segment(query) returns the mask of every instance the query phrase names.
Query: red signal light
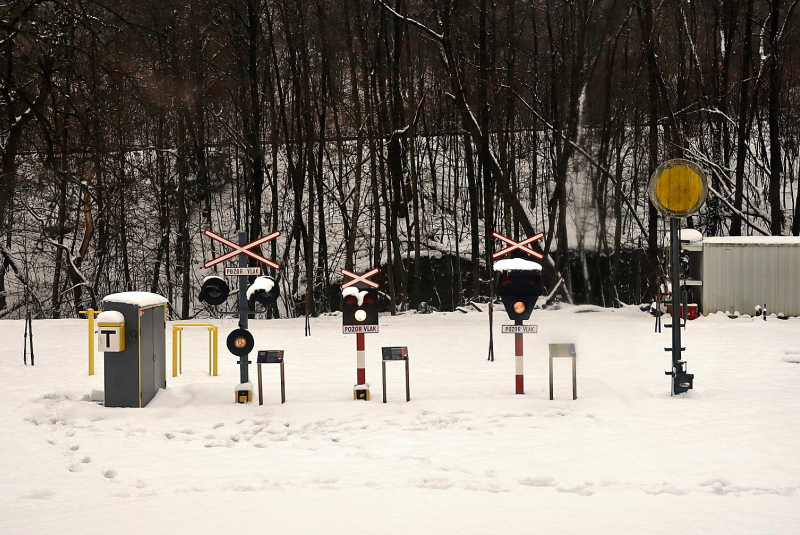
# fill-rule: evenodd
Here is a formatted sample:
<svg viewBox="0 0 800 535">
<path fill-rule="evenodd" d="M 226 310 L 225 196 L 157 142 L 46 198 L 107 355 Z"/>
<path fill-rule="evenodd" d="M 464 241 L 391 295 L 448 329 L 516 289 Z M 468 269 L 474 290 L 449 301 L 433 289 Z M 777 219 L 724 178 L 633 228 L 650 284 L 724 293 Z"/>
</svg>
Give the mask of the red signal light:
<svg viewBox="0 0 800 535">
<path fill-rule="evenodd" d="M 510 276 L 506 275 L 501 275 L 499 279 L 499 281 L 500 285 L 507 286 L 511 284 L 512 280 Z"/>
<path fill-rule="evenodd" d="M 376 298 L 375 294 L 369 293 L 368 293 L 364 296 L 363 300 L 363 304 L 372 304 L 376 302 Z"/>
<path fill-rule="evenodd" d="M 350 306 L 357 305 L 358 301 L 357 297 L 355 295 L 349 294 L 351 295 L 347 295 L 344 299 L 344 303 Z"/>
</svg>

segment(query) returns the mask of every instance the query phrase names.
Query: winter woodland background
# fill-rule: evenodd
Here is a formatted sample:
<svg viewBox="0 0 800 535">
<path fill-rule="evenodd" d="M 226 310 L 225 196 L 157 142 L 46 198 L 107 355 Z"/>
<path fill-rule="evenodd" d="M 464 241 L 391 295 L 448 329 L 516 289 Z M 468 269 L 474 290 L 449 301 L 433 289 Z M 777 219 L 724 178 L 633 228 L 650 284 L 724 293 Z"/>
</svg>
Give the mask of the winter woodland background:
<svg viewBox="0 0 800 535">
<path fill-rule="evenodd" d="M 518 239 L 544 230 L 545 288 L 574 301 L 612 306 L 651 299 L 663 258 L 665 223 L 648 202 L 647 185 L 651 172 L 665 159 L 683 157 L 700 163 L 710 178 L 710 197 L 701 212 L 685 222 L 707 235 L 799 235 L 800 109 L 797 0 L 638 0 L 343 0 L 137 0 L 7 0 L 0 3 L 0 317 L 73 317 L 111 292 L 146 289 L 167 296 L 172 318 L 189 318 L 205 312 L 196 297 L 204 262 L 224 251 L 199 234 L 207 228 L 234 239 L 237 227 L 254 239 L 276 229 L 284 234 L 261 251 L 284 266 L 277 274 L 283 298 L 267 315 L 315 315 L 339 307 L 340 268 L 363 270 L 380 265 L 384 308 L 392 313 L 426 304 L 446 310 L 488 295 L 494 230 Z"/>
</svg>

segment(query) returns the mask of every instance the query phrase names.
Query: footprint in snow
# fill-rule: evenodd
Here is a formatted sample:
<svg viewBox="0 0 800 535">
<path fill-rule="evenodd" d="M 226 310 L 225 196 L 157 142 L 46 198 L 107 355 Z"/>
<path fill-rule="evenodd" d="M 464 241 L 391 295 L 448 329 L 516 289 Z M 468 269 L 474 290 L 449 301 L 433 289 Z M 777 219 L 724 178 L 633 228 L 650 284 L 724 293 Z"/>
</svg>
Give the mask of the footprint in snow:
<svg viewBox="0 0 800 535">
<path fill-rule="evenodd" d="M 536 477 L 532 478 L 528 477 L 530 478 L 525 478 L 519 481 L 520 485 L 535 487 L 546 487 L 555 486 L 555 482 L 554 478 L 550 477 Z"/>
<path fill-rule="evenodd" d="M 44 491 L 38 491 L 23 495 L 23 498 L 28 499 L 48 500 L 54 497 L 56 494 L 56 492 L 43 490 Z"/>
</svg>

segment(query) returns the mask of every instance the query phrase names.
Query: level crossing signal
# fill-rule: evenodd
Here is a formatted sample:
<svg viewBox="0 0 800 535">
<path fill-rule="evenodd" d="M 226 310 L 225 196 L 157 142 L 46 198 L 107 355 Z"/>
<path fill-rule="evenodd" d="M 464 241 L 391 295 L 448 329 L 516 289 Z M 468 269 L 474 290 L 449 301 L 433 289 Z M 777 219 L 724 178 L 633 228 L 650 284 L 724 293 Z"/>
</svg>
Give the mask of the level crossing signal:
<svg viewBox="0 0 800 535">
<path fill-rule="evenodd" d="M 199 295 L 199 300 L 213 306 L 220 305 L 226 301 L 230 293 L 230 289 L 228 284 L 223 278 L 216 276 L 209 276 L 204 279 L 201 288 Z"/>
<path fill-rule="evenodd" d="M 342 273 L 351 279 L 341 285 L 343 302 L 342 306 L 343 326 L 378 326 L 378 292 L 379 284 L 369 279 L 378 272 L 378 267 L 373 269 L 361 275 L 342 269 Z M 353 332 L 367 332 L 365 331 L 356 331 L 349 329 Z"/>
<path fill-rule="evenodd" d="M 255 280 L 247 289 L 247 297 L 249 301 L 259 303 L 266 307 L 275 302 L 280 294 L 278 285 L 273 277 L 269 276 L 258 276 Z"/>
<path fill-rule="evenodd" d="M 495 274 L 493 281 L 496 296 L 500 297 L 510 319 L 517 321 L 529 319 L 536 302 L 542 291 L 541 265 L 524 257 L 528 255 L 538 259 L 544 258 L 543 254 L 528 247 L 527 245 L 543 238 L 545 233 L 540 232 L 531 237 L 525 239 L 518 242 L 494 231 L 493 236 L 509 245 L 491 255 L 495 259 L 506 255 L 510 258 L 497 261 L 494 265 Z"/>
</svg>

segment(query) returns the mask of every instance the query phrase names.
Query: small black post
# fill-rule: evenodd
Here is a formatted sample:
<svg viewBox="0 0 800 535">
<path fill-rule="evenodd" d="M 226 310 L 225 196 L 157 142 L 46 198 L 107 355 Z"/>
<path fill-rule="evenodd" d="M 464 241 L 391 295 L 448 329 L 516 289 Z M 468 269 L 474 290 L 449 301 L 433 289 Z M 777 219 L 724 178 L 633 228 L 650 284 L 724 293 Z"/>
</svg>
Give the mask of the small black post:
<svg viewBox="0 0 800 535">
<path fill-rule="evenodd" d="M 383 403 L 387 403 L 386 386 L 386 364 L 385 360 L 382 360 L 382 376 L 383 398 Z"/>
<path fill-rule="evenodd" d="M 671 313 L 672 323 L 672 384 L 671 395 L 675 390 L 674 386 L 678 371 L 679 364 L 678 363 L 681 359 L 681 308 L 682 303 L 680 277 L 680 220 L 676 217 L 671 217 L 670 220 L 671 242 L 670 240 L 671 252 L 672 315 Z"/>
<path fill-rule="evenodd" d="M 284 369 L 284 365 L 283 360 L 281 360 L 280 365 L 281 388 L 281 404 L 285 403 L 285 386 Z"/>
</svg>

